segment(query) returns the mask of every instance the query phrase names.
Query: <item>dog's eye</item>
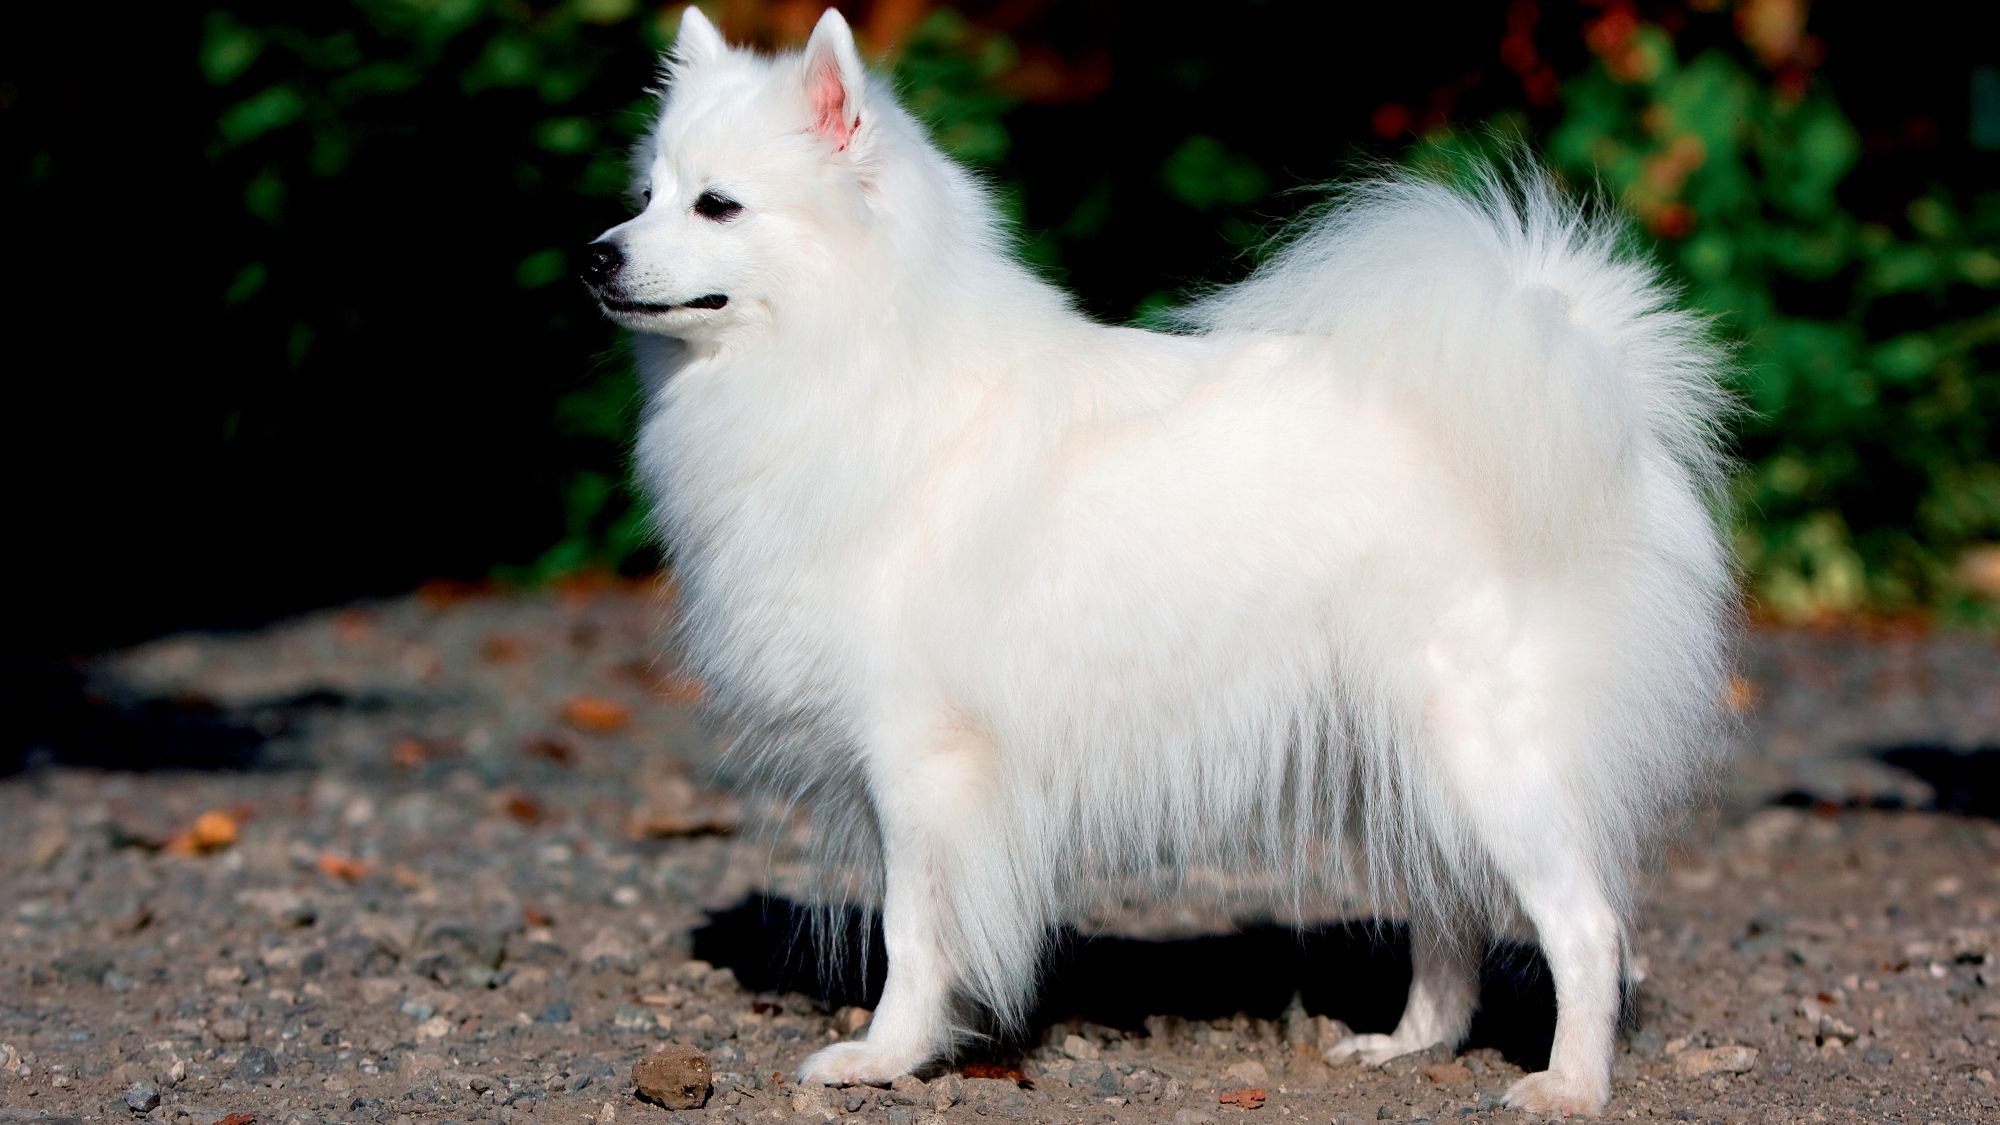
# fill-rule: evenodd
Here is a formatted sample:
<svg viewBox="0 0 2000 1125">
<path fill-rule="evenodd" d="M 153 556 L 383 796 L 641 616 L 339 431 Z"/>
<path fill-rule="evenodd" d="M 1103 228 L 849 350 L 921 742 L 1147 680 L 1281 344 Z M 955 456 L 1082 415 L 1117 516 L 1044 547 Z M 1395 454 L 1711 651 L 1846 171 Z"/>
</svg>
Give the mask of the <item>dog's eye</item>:
<svg viewBox="0 0 2000 1125">
<path fill-rule="evenodd" d="M 645 205 L 650 205 L 652 194 L 651 190 L 642 191 L 642 203 Z"/>
<path fill-rule="evenodd" d="M 706 218 L 717 221 L 726 221 L 735 217 L 743 210 L 742 205 L 712 191 L 705 191 L 698 196 L 693 205 L 696 212 Z"/>
</svg>

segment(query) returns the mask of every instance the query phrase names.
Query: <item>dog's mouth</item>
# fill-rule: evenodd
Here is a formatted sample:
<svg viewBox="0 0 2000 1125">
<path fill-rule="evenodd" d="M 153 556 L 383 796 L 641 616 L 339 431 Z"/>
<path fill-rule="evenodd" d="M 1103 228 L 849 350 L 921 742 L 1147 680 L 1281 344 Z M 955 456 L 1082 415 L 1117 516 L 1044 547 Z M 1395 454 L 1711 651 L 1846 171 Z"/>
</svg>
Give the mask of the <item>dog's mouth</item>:
<svg viewBox="0 0 2000 1125">
<path fill-rule="evenodd" d="M 599 294 L 598 299 L 605 308 L 615 312 L 631 314 L 662 314 L 687 310 L 720 310 L 728 304 L 728 296 L 721 294 L 708 294 L 679 303 L 657 303 L 630 301 Z"/>
</svg>

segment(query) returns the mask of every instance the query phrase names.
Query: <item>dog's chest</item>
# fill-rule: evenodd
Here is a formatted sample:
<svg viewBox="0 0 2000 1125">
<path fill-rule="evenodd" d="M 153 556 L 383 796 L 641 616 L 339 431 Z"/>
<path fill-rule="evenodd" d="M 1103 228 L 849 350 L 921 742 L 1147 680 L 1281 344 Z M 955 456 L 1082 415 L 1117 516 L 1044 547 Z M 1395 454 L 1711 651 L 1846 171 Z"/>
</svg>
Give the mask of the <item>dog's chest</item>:
<svg viewBox="0 0 2000 1125">
<path fill-rule="evenodd" d="M 725 513 L 698 533 L 670 540 L 679 587 L 680 637 L 692 669 L 733 709 L 755 719 L 847 724 L 870 668 L 879 662 L 892 614 L 885 612 L 882 584 L 884 553 L 829 529 L 779 517 L 752 506 Z"/>
</svg>

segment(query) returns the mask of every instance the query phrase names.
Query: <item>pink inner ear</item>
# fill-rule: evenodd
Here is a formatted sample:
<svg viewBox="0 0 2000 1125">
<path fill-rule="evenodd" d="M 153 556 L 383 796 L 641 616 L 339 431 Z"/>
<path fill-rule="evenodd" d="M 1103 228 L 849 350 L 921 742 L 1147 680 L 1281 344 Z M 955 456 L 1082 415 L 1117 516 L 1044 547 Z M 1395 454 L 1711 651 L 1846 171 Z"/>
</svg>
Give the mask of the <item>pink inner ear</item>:
<svg viewBox="0 0 2000 1125">
<path fill-rule="evenodd" d="M 834 141 L 838 152 L 846 147 L 859 123 L 858 117 L 851 117 L 847 110 L 847 96 L 835 60 L 828 58 L 814 67 L 808 79 L 808 93 L 814 117 L 813 127 L 816 132 Z"/>
</svg>

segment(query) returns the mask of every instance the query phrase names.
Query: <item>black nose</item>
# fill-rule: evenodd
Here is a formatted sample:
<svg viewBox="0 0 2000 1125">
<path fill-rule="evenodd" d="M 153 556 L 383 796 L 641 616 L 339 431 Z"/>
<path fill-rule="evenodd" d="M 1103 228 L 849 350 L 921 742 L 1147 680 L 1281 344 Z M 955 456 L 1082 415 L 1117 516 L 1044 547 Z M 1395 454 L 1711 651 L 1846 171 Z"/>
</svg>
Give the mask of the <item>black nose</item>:
<svg viewBox="0 0 2000 1125">
<path fill-rule="evenodd" d="M 623 254 L 615 242 L 599 241 L 588 246 L 581 277 L 586 284 L 600 286 L 608 283 L 616 274 L 623 264 Z"/>
</svg>

